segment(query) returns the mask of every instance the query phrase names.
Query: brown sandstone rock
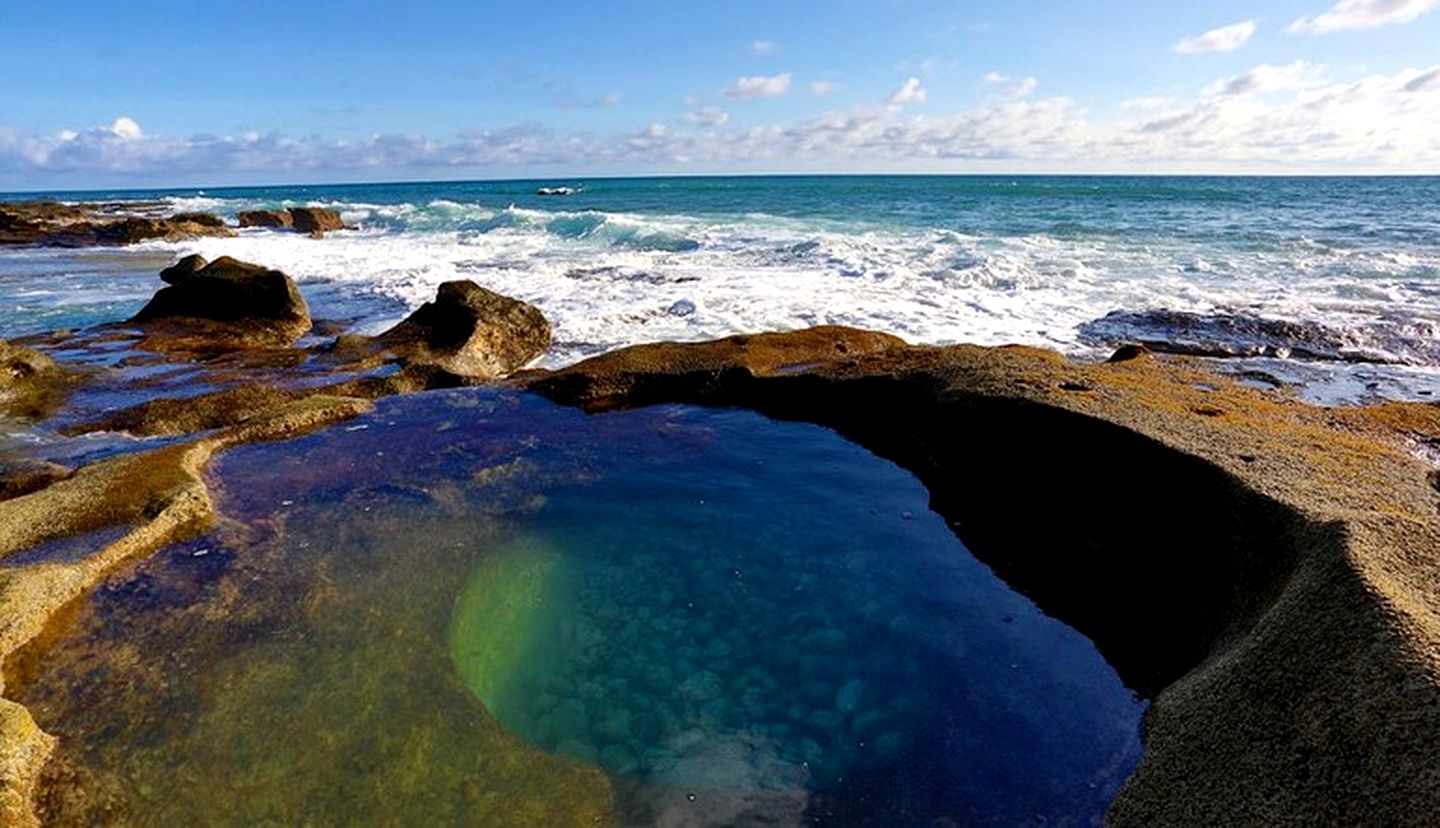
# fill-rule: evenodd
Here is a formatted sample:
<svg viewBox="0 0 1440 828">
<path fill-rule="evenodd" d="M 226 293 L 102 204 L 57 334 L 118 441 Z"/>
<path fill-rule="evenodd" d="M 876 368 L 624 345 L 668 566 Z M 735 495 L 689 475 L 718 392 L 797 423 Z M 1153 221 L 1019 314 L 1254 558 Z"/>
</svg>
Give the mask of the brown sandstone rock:
<svg viewBox="0 0 1440 828">
<path fill-rule="evenodd" d="M 22 458 L 18 459 L 0 459 L 0 501 L 6 500 L 36 491 L 58 480 L 63 479 L 70 474 L 70 469 L 47 461 Z"/>
<path fill-rule="evenodd" d="M 145 324 L 166 322 L 177 323 L 207 337 L 237 345 L 291 343 L 311 327 L 308 307 L 293 281 L 282 272 L 233 259 L 227 256 L 210 263 L 158 292 L 130 322 Z M 220 327 L 209 323 L 224 323 Z"/>
<path fill-rule="evenodd" d="M 179 260 L 174 264 L 160 271 L 160 277 L 166 284 L 175 285 L 193 276 L 208 264 L 207 260 L 198 254 L 192 254 Z"/>
<path fill-rule="evenodd" d="M 538 309 L 527 303 L 489 291 L 467 280 L 442 283 L 434 301 L 425 304 L 396 326 L 376 337 L 375 342 L 410 363 L 435 365 L 457 375 L 480 378 L 500 376 L 516 370 L 544 353 L 551 341 L 550 326 Z"/>
<path fill-rule="evenodd" d="M 0 413 L 29 418 L 40 417 L 53 410 L 63 399 L 69 384 L 68 376 L 50 357 L 33 349 L 0 340 Z"/>
<path fill-rule="evenodd" d="M 293 218 L 289 210 L 264 210 L 242 211 L 237 214 L 239 226 L 243 228 L 252 227 L 286 228 L 293 227 Z"/>
<path fill-rule="evenodd" d="M 158 205 L 135 203 L 69 205 L 41 201 L 0 204 L 0 246 L 13 244 L 76 247 L 125 245 L 156 238 L 175 240 L 196 236 L 223 236 L 231 233 L 223 220 L 210 214 L 190 212 L 167 217 L 156 213 Z"/>
<path fill-rule="evenodd" d="M 292 224 L 296 231 L 310 234 L 318 238 L 326 231 L 346 229 L 339 213 L 331 209 L 307 207 L 307 208 L 290 208 Z"/>
</svg>

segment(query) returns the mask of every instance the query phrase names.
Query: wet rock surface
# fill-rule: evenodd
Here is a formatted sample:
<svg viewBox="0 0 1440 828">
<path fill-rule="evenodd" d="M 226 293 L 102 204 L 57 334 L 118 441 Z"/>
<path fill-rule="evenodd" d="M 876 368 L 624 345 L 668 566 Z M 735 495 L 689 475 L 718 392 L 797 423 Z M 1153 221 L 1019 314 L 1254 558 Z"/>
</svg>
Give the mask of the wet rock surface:
<svg viewBox="0 0 1440 828">
<path fill-rule="evenodd" d="M 1314 323 L 1269 318 L 1238 312 L 1215 312 L 1203 314 L 1171 310 L 1117 311 L 1079 326 L 1080 340 L 1091 345 L 1112 346 L 1135 342 L 1154 352 L 1216 358 L 1274 357 L 1327 362 L 1396 364 L 1434 364 L 1440 357 L 1434 328 L 1414 330 L 1417 323 L 1412 320 L 1395 323 L 1413 330 L 1403 330 L 1398 327 L 1345 330 Z"/>
</svg>

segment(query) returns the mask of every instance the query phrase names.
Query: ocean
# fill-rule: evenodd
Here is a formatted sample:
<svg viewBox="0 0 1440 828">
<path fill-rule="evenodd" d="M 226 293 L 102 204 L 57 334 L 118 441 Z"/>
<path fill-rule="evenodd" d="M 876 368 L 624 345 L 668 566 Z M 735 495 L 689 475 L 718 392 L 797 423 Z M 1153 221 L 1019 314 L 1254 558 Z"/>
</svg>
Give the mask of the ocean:
<svg viewBox="0 0 1440 828">
<path fill-rule="evenodd" d="M 631 343 L 660 340 L 698 340 L 736 333 L 836 323 L 884 330 L 916 343 L 1031 344 L 1083 358 L 1103 358 L 1120 341 L 1144 341 L 1159 349 L 1209 356 L 1250 383 L 1294 386 L 1306 398 L 1327 402 L 1432 398 L 1440 386 L 1440 177 L 762 176 L 409 183 L 54 193 L 60 200 L 159 200 L 172 210 L 205 210 L 228 216 L 252 208 L 313 205 L 336 209 L 360 229 L 319 239 L 254 228 L 231 238 L 84 250 L 0 250 L 0 337 L 120 320 L 135 312 L 160 284 L 155 272 L 180 254 L 228 255 L 282 269 L 299 281 L 317 317 L 348 320 L 361 332 L 379 331 L 434 295 L 438 283 L 464 278 L 538 305 L 555 327 L 555 345 L 541 364 L 554 367 Z M 540 187 L 573 188 L 569 196 L 538 195 Z"/>
</svg>

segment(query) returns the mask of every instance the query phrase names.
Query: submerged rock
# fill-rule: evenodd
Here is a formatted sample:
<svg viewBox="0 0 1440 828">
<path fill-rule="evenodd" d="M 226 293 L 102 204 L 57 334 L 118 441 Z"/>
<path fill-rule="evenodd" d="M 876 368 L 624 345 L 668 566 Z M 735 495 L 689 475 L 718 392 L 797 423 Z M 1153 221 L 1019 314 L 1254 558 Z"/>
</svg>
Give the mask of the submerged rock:
<svg viewBox="0 0 1440 828">
<path fill-rule="evenodd" d="M 229 345 L 291 343 L 311 328 L 308 307 L 293 281 L 280 271 L 236 260 L 227 256 L 193 270 L 186 276 L 179 275 L 198 264 L 189 257 L 166 271 L 175 282 L 159 291 L 130 321 L 136 323 L 176 322 L 191 329 L 198 327 L 202 336 Z M 224 323 L 219 328 L 209 323 Z"/>
<path fill-rule="evenodd" d="M 537 308 L 527 303 L 488 290 L 468 280 L 446 282 L 440 286 L 435 300 L 423 305 L 400 323 L 375 338 L 376 343 L 411 363 L 436 365 L 457 375 L 482 378 L 500 376 L 516 370 L 543 354 L 551 342 L 551 326 Z"/>
</svg>

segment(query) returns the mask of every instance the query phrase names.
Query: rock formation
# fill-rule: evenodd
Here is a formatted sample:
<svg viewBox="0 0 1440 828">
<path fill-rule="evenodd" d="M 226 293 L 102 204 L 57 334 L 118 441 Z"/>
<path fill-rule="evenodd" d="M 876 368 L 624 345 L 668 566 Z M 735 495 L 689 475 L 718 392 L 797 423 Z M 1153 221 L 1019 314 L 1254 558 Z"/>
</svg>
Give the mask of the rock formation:
<svg viewBox="0 0 1440 828">
<path fill-rule="evenodd" d="M 240 227 L 262 227 L 282 229 L 291 228 L 299 232 L 309 233 L 313 238 L 321 238 L 326 231 L 348 229 L 338 212 L 326 208 L 304 207 L 296 208 L 243 211 L 237 214 Z"/>
<path fill-rule="evenodd" d="M 161 276 L 171 285 L 160 290 L 130 321 L 142 325 L 168 324 L 173 332 L 213 339 L 216 343 L 236 346 L 292 343 L 310 329 L 311 322 L 307 306 L 292 279 L 279 271 L 225 257 L 201 266 L 203 259 L 188 257 L 167 270 Z"/>
<path fill-rule="evenodd" d="M 92 204 L 70 205 L 42 201 L 0 204 L 0 245 L 21 245 L 75 247 L 127 245 L 151 239 L 177 240 L 199 236 L 226 236 L 232 233 L 223 220 L 211 214 L 190 212 L 173 215 L 121 213 L 112 205 Z M 146 205 L 126 205 L 126 209 L 140 210 Z"/>
<path fill-rule="evenodd" d="M 475 378 L 496 377 L 515 371 L 544 353 L 551 343 L 551 329 L 543 315 L 532 305 L 487 290 L 470 281 L 450 281 L 440 286 L 435 300 L 424 304 L 399 324 L 375 338 L 375 342 L 410 363 L 435 365 L 457 375 Z"/>
</svg>

